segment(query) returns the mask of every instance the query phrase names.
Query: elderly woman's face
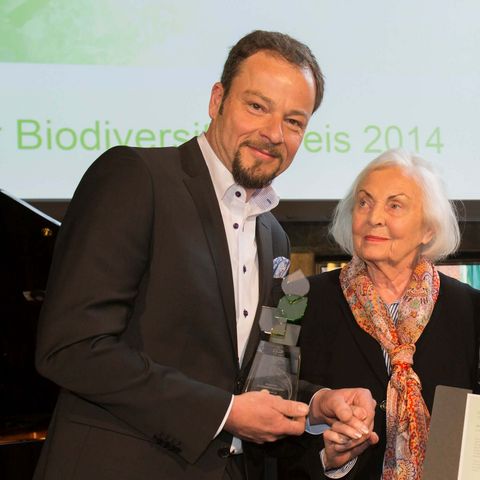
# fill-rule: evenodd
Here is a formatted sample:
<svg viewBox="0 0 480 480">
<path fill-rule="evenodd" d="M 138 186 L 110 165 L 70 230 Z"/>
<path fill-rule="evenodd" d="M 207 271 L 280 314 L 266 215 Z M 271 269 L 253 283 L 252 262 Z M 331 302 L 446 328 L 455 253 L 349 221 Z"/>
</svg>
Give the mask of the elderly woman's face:
<svg viewBox="0 0 480 480">
<path fill-rule="evenodd" d="M 387 263 L 398 268 L 408 267 L 412 266 L 422 244 L 428 243 L 432 237 L 431 231 L 424 226 L 423 217 L 423 198 L 421 190 L 415 181 L 404 173 L 400 167 L 387 167 L 372 172 L 360 183 L 353 210 L 352 233 L 355 253 L 365 261 L 376 263 Z"/>
</svg>

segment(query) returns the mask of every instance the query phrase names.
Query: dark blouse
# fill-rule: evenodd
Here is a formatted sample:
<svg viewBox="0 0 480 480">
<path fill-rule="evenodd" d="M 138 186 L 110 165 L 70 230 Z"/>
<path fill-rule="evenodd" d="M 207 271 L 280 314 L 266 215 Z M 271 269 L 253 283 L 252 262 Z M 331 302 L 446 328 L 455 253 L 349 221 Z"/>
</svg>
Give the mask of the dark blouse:
<svg viewBox="0 0 480 480">
<path fill-rule="evenodd" d="M 379 479 L 381 475 L 385 445 L 385 413 L 383 408 L 389 376 L 381 345 L 358 326 L 343 295 L 339 281 L 339 271 L 337 270 L 312 277 L 307 310 L 304 316 L 299 344 L 301 348 L 301 378 L 310 382 L 335 388 L 350 387 L 369 388 L 377 402 L 377 410 L 374 427 L 380 438 L 379 444 L 370 448 L 359 457 L 355 466 L 345 479 L 357 478 L 362 480 Z M 429 322 L 417 342 L 413 368 L 422 382 L 422 394 L 427 406 L 431 412 L 436 385 L 445 385 L 476 389 L 478 378 L 478 364 L 480 325 L 480 291 L 440 273 L 440 292 Z M 288 455 L 279 460 L 279 479 L 314 479 L 325 478 L 318 453 L 323 447 L 321 436 L 304 435 L 296 439 L 289 439 Z"/>
</svg>

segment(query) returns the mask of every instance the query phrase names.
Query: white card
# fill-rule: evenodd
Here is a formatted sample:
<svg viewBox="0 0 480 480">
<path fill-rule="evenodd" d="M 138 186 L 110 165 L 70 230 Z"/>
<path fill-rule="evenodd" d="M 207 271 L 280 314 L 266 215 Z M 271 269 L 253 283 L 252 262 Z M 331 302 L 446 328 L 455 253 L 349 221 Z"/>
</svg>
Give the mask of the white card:
<svg viewBox="0 0 480 480">
<path fill-rule="evenodd" d="M 458 475 L 458 480 L 480 480 L 480 395 L 474 394 L 468 394 L 467 398 L 461 448 Z"/>
</svg>

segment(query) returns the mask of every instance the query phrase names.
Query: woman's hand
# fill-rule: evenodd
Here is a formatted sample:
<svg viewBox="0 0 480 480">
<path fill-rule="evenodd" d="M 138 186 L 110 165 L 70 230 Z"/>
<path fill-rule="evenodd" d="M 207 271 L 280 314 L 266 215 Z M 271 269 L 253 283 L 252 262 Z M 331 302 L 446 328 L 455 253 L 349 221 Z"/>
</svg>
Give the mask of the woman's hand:
<svg viewBox="0 0 480 480">
<path fill-rule="evenodd" d="M 351 427 L 341 422 L 334 422 L 329 429 L 323 433 L 325 449 L 324 460 L 326 470 L 335 469 L 339 468 L 360 455 L 370 446 L 376 444 L 379 440 L 378 435 L 372 431 L 366 434 L 357 434 L 357 439 L 352 439 L 352 434 Z"/>
</svg>

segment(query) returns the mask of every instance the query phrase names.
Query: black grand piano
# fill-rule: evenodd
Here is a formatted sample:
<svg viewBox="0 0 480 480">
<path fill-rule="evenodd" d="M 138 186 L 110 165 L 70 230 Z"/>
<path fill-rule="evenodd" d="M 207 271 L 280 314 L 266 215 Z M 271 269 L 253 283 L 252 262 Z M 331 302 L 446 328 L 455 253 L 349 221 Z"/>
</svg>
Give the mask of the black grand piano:
<svg viewBox="0 0 480 480">
<path fill-rule="evenodd" d="M 54 407 L 58 391 L 57 387 L 37 373 L 34 366 L 36 327 L 45 289 L 55 241 L 60 223 L 24 202 L 0 190 L 0 462 L 0 480 L 18 480 L 31 479 L 46 432 L 50 417 Z"/>
</svg>

